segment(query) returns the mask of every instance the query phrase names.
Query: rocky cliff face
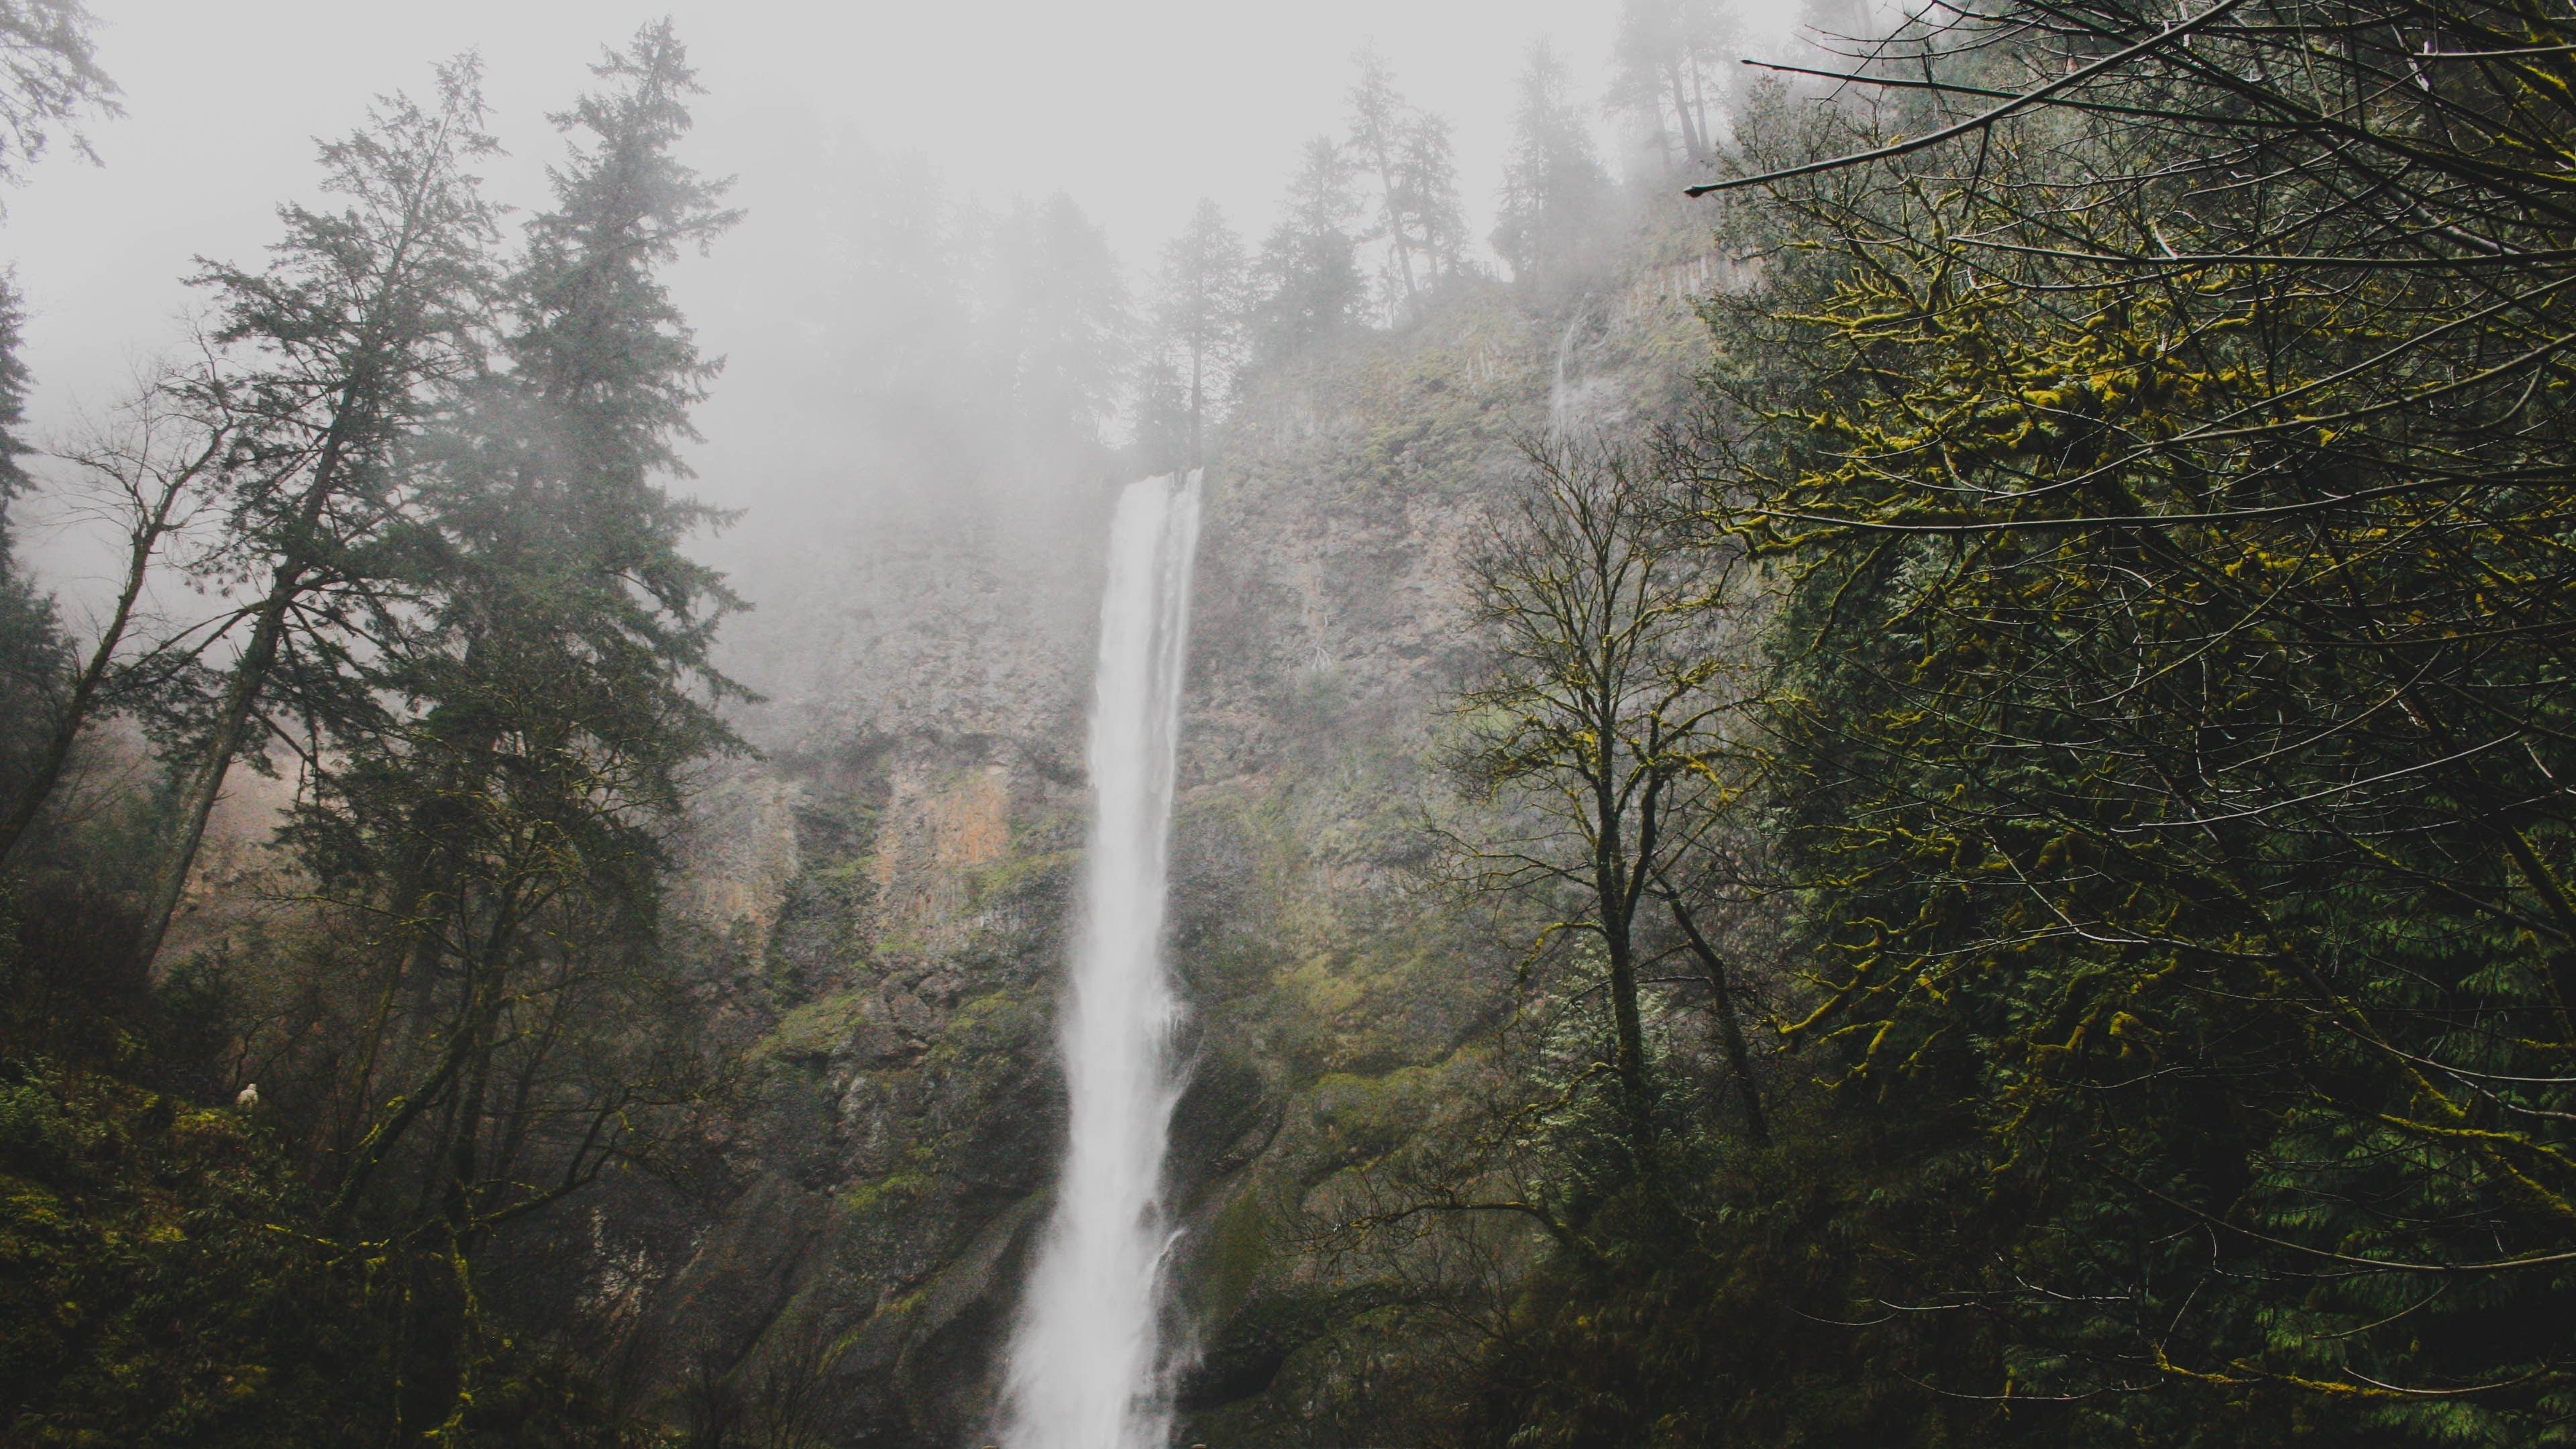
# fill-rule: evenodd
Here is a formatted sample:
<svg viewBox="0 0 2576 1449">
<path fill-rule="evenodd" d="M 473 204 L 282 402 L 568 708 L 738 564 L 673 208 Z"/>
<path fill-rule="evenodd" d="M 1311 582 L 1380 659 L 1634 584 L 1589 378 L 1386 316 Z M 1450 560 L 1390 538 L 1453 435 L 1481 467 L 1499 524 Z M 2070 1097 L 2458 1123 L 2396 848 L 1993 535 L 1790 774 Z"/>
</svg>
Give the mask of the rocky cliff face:
<svg viewBox="0 0 2576 1449">
<path fill-rule="evenodd" d="M 595 1246 L 638 1379 L 738 1396 L 796 1383 L 831 1442 L 969 1445 L 990 1426 L 994 1372 L 1059 1149 L 1062 1098 L 1049 1035 L 1084 827 L 1083 728 L 1108 494 L 1072 488 L 1037 506 L 960 496 L 779 545 L 747 584 L 762 608 L 740 636 L 739 669 L 771 698 L 745 721 L 766 758 L 711 776 L 690 827 L 680 909 L 712 1019 L 746 1045 L 751 1072 L 720 1210 L 667 1214 Z M 1195 1430 L 1237 1443 L 1330 1437 L 1322 1402 L 1349 1367 L 1328 1330 L 1372 1290 L 1311 1263 L 1290 1241 L 1296 1209 L 1370 1133 L 1384 1134 L 1501 1001 L 1511 951 L 1419 892 L 1442 699 L 1469 662 L 1456 560 L 1516 461 L 1515 439 L 1570 404 L 1597 416 L 1664 406 L 1707 264 L 1687 253 L 1640 263 L 1632 286 L 1543 313 L 1502 287 L 1461 294 L 1409 334 L 1367 337 L 1257 380 L 1213 457 L 1196 592 L 1176 843 L 1173 958 L 1191 1004 L 1192 1078 L 1176 1124 L 1172 1190 L 1185 1218 L 1174 1327 L 1196 1356 L 1177 1387 Z"/>
</svg>

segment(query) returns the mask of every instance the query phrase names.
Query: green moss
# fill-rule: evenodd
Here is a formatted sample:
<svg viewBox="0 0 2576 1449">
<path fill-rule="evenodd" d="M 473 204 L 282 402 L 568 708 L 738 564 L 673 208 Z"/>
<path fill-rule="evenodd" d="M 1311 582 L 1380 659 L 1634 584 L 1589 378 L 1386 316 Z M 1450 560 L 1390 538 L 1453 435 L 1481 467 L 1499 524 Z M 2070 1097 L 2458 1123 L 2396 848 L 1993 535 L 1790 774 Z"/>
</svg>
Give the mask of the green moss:
<svg viewBox="0 0 2576 1449">
<path fill-rule="evenodd" d="M 1347 970 L 1348 958 L 1337 955 L 1310 957 L 1283 975 L 1279 983 L 1280 987 L 1294 996 L 1299 1011 L 1311 1017 L 1327 1021 L 1339 1017 L 1361 1001 L 1365 993 L 1363 984 Z"/>
<path fill-rule="evenodd" d="M 828 1057 L 867 1017 L 862 993 L 842 992 L 823 997 L 787 1012 L 753 1049 L 756 1056 L 773 1060 L 797 1061 Z"/>
<path fill-rule="evenodd" d="M 838 1206 L 849 1215 L 862 1218 L 900 1209 L 916 1201 L 936 1184 L 934 1179 L 927 1171 L 903 1170 L 845 1188 L 837 1198 Z"/>
<path fill-rule="evenodd" d="M 926 1065 L 946 1070 L 965 1069 L 979 1079 L 1013 1064 L 1016 1048 L 1034 1037 L 1043 1018 L 1044 1002 L 1022 993 L 997 990 L 978 994 L 961 1001 L 951 1012 L 925 1054 Z"/>
<path fill-rule="evenodd" d="M 1233 1313 L 1258 1286 L 1276 1258 L 1272 1240 L 1281 1232 L 1254 1192 L 1242 1192 L 1223 1209 L 1209 1225 L 1197 1260 L 1194 1287 L 1202 1319 L 1213 1322 Z"/>
</svg>

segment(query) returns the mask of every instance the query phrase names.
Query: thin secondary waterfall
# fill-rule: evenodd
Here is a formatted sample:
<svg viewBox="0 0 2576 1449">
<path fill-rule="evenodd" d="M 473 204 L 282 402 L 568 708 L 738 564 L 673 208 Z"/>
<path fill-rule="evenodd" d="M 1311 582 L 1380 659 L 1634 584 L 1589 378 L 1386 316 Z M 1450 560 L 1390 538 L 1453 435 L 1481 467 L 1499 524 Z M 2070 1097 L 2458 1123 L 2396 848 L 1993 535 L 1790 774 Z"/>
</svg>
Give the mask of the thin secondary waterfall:
<svg viewBox="0 0 2576 1449">
<path fill-rule="evenodd" d="M 1069 1091 L 1070 1136 L 1053 1218 L 1030 1281 L 1007 1372 L 1005 1433 L 1010 1449 L 1162 1449 L 1170 1424 L 1159 1340 L 1163 1256 L 1170 1240 L 1160 1198 L 1169 1123 L 1178 1092 L 1169 1046 L 1180 1008 L 1161 955 L 1177 732 L 1201 477 L 1130 484 L 1118 500 L 1112 528 L 1088 755 L 1094 801 L 1078 939 L 1058 1037 Z"/>
<path fill-rule="evenodd" d="M 1578 330 L 1584 320 L 1582 308 L 1578 305 L 1566 326 L 1556 353 L 1549 403 L 1550 430 L 1561 438 L 1568 430 L 1571 397 L 1568 386 L 1568 362 Z"/>
</svg>

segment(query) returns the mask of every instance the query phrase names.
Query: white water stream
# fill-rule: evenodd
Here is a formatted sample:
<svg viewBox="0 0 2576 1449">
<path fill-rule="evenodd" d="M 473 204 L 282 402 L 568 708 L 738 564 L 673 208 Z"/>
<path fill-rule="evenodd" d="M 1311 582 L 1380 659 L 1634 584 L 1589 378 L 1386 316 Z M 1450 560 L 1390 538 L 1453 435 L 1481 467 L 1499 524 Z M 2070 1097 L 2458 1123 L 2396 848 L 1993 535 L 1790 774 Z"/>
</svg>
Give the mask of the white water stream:
<svg viewBox="0 0 2576 1449">
<path fill-rule="evenodd" d="M 1160 1339 L 1163 1262 L 1171 1237 L 1160 1199 L 1168 1130 L 1178 1092 L 1170 1043 L 1181 1010 L 1161 954 L 1177 729 L 1199 508 L 1199 474 L 1133 483 L 1121 494 L 1113 521 L 1088 754 L 1094 801 L 1078 939 L 1060 1021 L 1059 1043 L 1069 1091 L 1070 1140 L 1051 1221 L 1028 1286 L 1006 1377 L 1005 1442 L 1011 1449 L 1163 1449 L 1171 1420 Z"/>
</svg>

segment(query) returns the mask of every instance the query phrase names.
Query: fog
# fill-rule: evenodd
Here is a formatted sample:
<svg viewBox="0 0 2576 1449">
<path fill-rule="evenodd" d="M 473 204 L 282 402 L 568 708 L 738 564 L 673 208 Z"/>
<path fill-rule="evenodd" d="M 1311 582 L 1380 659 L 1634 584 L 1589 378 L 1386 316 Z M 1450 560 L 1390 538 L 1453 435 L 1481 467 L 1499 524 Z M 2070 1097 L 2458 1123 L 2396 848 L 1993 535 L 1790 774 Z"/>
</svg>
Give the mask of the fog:
<svg viewBox="0 0 2576 1449">
<path fill-rule="evenodd" d="M 1049 548 L 1098 496 L 1061 485 L 1111 465 L 1020 438 L 1009 465 L 957 457 L 993 441 L 977 393 L 1003 386 L 973 360 L 974 296 L 1030 291 L 1004 254 L 1034 225 L 1094 229 L 1131 299 L 1143 295 L 1157 251 L 1205 196 L 1255 248 L 1306 137 L 1342 131 L 1357 49 L 1374 47 L 1413 106 L 1450 122 L 1471 255 L 1486 265 L 1514 81 L 1533 40 L 1551 42 L 1613 159 L 1622 142 L 1599 105 L 1618 8 L 1613 0 L 1215 5 L 1136 0 L 1106 6 L 734 3 L 670 7 L 705 87 L 687 157 L 708 174 L 734 176 L 743 224 L 671 278 L 679 301 L 726 373 L 698 415 L 697 495 L 745 515 L 730 535 L 701 545 L 766 613 L 733 632 L 757 684 L 803 692 L 771 665 L 784 653 L 825 672 L 860 667 L 813 634 L 815 601 L 796 592 L 822 575 L 875 574 L 871 587 L 906 589 L 899 560 L 857 570 L 851 549 L 901 552 L 901 534 L 991 525 L 1028 534 L 1028 548 L 1001 547 L 1077 595 L 1089 587 L 1081 561 Z M 524 210 L 542 205 L 561 142 L 545 119 L 588 83 L 587 63 L 660 11 L 596 0 L 442 4 L 130 0 L 100 5 L 99 61 L 123 88 L 125 115 L 90 127 L 97 166 L 58 146 L 6 200 L 5 247 L 27 306 L 25 357 L 35 378 L 29 432 L 41 444 L 114 402 L 140 363 L 180 342 L 193 256 L 250 262 L 275 235 L 278 202 L 315 199 L 314 139 L 354 128 L 374 94 L 426 90 L 432 64 L 468 49 L 480 55 L 504 156 L 486 168 L 492 193 Z M 77 615 L 99 588 L 98 544 L 33 497 L 19 511 L 30 561 Z M 1778 4 L 1743 11 L 1749 46 L 1790 32 L 1793 12 Z M 897 527 L 905 498 L 934 500 L 937 514 Z M 902 384 L 865 403 L 866 377 Z M 1005 505 L 993 487 L 1043 484 Z"/>
<path fill-rule="evenodd" d="M 806 169 L 817 143 L 838 139 L 923 157 L 956 187 L 990 198 L 1067 191 L 1104 227 L 1125 260 L 1145 261 L 1202 195 L 1218 200 L 1246 234 L 1256 234 L 1303 137 L 1338 128 L 1354 49 L 1374 42 L 1417 104 L 1452 120 L 1471 217 L 1491 212 L 1511 79 L 1530 40 L 1549 36 L 1587 89 L 1597 89 L 1616 11 L 1612 1 L 1323 0 L 1280 8 L 1129 0 L 1109 5 L 810 3 L 764 0 L 646 6 L 590 0 L 400 4 L 377 0 L 113 0 L 99 6 L 101 63 L 124 89 L 125 117 L 94 126 L 95 168 L 58 146 L 7 201 L 0 243 L 29 299 L 29 359 L 39 379 L 39 417 L 58 416 L 67 395 L 114 387 L 129 356 L 167 343 L 192 255 L 246 259 L 271 238 L 276 202 L 312 192 L 312 139 L 353 127 L 372 94 L 425 85 L 431 63 L 468 49 L 482 56 L 509 160 L 492 171 L 497 190 L 523 204 L 537 202 L 555 143 L 543 119 L 582 85 L 596 50 L 662 12 L 675 16 L 705 83 L 694 159 L 711 172 L 739 175 L 747 239 L 786 222 L 778 203 L 816 184 Z M 737 353 L 777 319 L 747 307 L 720 254 L 681 283 L 714 350 Z"/>
</svg>

